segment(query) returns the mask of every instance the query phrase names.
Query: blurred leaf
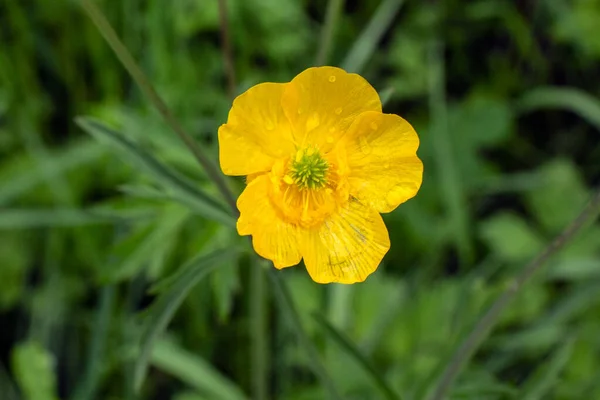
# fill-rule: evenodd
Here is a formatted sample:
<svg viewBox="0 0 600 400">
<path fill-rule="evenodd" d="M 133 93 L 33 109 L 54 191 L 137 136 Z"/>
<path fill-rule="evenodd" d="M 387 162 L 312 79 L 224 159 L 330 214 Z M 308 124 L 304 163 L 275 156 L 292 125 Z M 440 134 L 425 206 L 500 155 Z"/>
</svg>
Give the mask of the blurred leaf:
<svg viewBox="0 0 600 400">
<path fill-rule="evenodd" d="M 558 159 L 550 162 L 539 169 L 544 185 L 526 194 L 526 200 L 530 210 L 548 233 L 553 234 L 561 230 L 576 217 L 589 198 L 589 193 L 575 165 L 570 160 Z"/>
<path fill-rule="evenodd" d="M 541 87 L 529 91 L 517 102 L 516 107 L 517 111 L 521 113 L 536 111 L 542 109 L 560 109 L 570 111 L 578 115 L 600 131 L 600 100 L 590 95 L 579 89 L 566 87 Z"/>
<path fill-rule="evenodd" d="M 18 345 L 13 348 L 11 357 L 12 361 L 12 368 L 17 382 L 24 396 L 25 400 L 57 400 L 56 391 L 56 379 L 54 369 L 54 361 L 52 355 L 37 342 L 26 342 Z"/>
<path fill-rule="evenodd" d="M 158 182 L 173 191 L 174 198 L 184 203 L 205 217 L 229 225 L 235 224 L 232 217 L 221 204 L 172 170 L 162 164 L 151 155 L 117 132 L 94 120 L 86 117 L 79 117 L 75 120 L 83 129 L 99 140 L 106 141 L 124 153 L 126 161 L 133 163 L 144 170 Z"/>
<path fill-rule="evenodd" d="M 163 283 L 163 291 L 153 303 L 148 310 L 147 320 L 140 346 L 140 354 L 135 366 L 135 372 L 134 385 L 137 391 L 141 388 L 146 372 L 148 360 L 156 340 L 164 330 L 191 289 L 210 272 L 227 260 L 233 259 L 238 253 L 238 249 L 219 249 L 205 255 L 198 255 L 181 267 L 167 282 Z"/>
<path fill-rule="evenodd" d="M 500 212 L 480 223 L 479 229 L 480 235 L 487 246 L 495 254 L 504 260 L 510 262 L 520 262 L 525 261 L 540 251 L 544 246 L 544 239 L 527 224 L 527 222 L 515 214 L 506 212 Z"/>
<path fill-rule="evenodd" d="M 119 211 L 115 210 L 111 211 L 96 208 L 87 210 L 71 209 L 42 209 L 38 210 L 22 209 L 8 209 L 0 210 L 0 229 L 21 229 L 50 226 L 51 227 L 67 227 L 100 224 L 112 224 L 123 223 L 140 218 L 145 218 L 149 216 L 146 212 L 139 210 L 123 210 Z"/>
<path fill-rule="evenodd" d="M 372 380 L 377 386 L 386 399 L 400 399 L 401 397 L 391 389 L 387 383 L 382 377 L 382 373 L 376 370 L 374 366 L 371 363 L 350 340 L 344 334 L 340 332 L 333 326 L 322 316 L 318 313 L 314 313 L 313 316 L 331 339 L 335 342 L 358 362 L 362 367 L 364 372 L 369 375 Z"/>
<path fill-rule="evenodd" d="M 0 179 L 3 183 L 0 187 L 0 204 L 7 204 L 31 190 L 49 178 L 57 176 L 71 170 L 96 161 L 106 153 L 106 149 L 96 143 L 88 140 L 84 141 L 78 141 L 71 144 L 64 150 L 52 154 L 52 158 L 48 158 L 44 170 L 30 166 L 29 162 L 17 171 L 12 171 L 4 176 L 0 173 Z"/>
<path fill-rule="evenodd" d="M 545 399 L 552 389 L 557 384 L 560 375 L 572 355 L 574 340 L 569 338 L 562 346 L 555 351 L 550 360 L 541 365 L 524 384 L 521 392 L 518 398 L 525 400 L 536 400 Z"/>
<path fill-rule="evenodd" d="M 553 35 L 557 40 L 570 44 L 581 51 L 579 52 L 591 59 L 596 59 L 600 58 L 600 38 L 597 34 L 597 23 L 600 18 L 600 2 L 593 0 L 575 0 L 567 2 L 550 2 L 549 8 L 555 10 L 554 22 L 551 31 Z"/>
<path fill-rule="evenodd" d="M 164 339 L 156 342 L 152 350 L 151 362 L 153 366 L 176 377 L 202 393 L 206 394 L 207 398 L 218 400 L 239 400 L 247 398 L 239 387 L 232 381 L 228 379 L 202 358 L 186 350 L 172 342 Z"/>
<path fill-rule="evenodd" d="M 375 13 L 359 37 L 354 43 L 346 57 L 341 64 L 342 68 L 349 72 L 360 73 L 377 48 L 380 41 L 394 19 L 405 0 L 382 0 Z"/>
<path fill-rule="evenodd" d="M 25 285 L 27 272 L 30 267 L 29 263 L 30 259 L 29 249 L 27 245 L 26 236 L 15 232 L 0 232 L 0 253 L 2 256 L 2 265 L 0 268 L 0 312 L 4 310 L 9 309 L 20 300 Z"/>
</svg>

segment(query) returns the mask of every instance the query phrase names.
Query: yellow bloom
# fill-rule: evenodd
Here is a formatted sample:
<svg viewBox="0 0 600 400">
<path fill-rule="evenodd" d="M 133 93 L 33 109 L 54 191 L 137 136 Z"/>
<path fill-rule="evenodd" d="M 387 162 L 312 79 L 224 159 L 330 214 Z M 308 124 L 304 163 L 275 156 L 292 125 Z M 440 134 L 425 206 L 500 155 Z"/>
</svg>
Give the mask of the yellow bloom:
<svg viewBox="0 0 600 400">
<path fill-rule="evenodd" d="M 377 268 L 390 245 L 388 233 L 380 214 L 390 212 L 400 204 L 416 195 L 422 181 L 423 166 L 416 154 L 419 143 L 417 134 L 409 123 L 397 115 L 383 113 L 377 92 L 361 76 L 333 67 L 318 67 L 305 70 L 288 83 L 265 83 L 254 86 L 235 99 L 226 124 L 219 128 L 220 166 L 226 175 L 248 175 L 247 186 L 236 203 L 240 212 L 237 228 L 240 235 L 252 235 L 254 249 L 260 256 L 271 260 L 278 269 L 298 264 L 302 258 L 312 279 L 320 283 L 353 283 L 362 281 Z"/>
</svg>

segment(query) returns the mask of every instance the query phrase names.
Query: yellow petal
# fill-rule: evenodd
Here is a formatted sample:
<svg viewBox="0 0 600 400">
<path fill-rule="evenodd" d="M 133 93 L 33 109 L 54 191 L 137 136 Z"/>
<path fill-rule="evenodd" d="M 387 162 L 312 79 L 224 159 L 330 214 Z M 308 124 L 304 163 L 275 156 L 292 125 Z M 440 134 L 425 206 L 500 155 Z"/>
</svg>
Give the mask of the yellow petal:
<svg viewBox="0 0 600 400">
<path fill-rule="evenodd" d="M 364 281 L 368 275 L 375 271 L 390 246 L 388 232 L 380 215 L 374 210 L 351 198 L 347 205 L 324 221 L 320 227 L 304 231 L 299 238 L 302 253 L 308 272 L 314 281 L 320 283 L 329 283 L 334 282 L 350 284 Z"/>
<path fill-rule="evenodd" d="M 290 125 L 282 110 L 281 103 L 282 94 L 287 84 L 271 83 L 263 83 L 253 87 L 236 98 L 230 111 L 227 123 L 219 127 L 219 155 L 221 168 L 226 175 L 246 175 L 270 170 L 274 160 L 292 153 L 295 149 L 293 144 Z"/>
<path fill-rule="evenodd" d="M 374 88 L 363 78 L 356 74 L 350 74 L 339 68 L 331 67 L 315 67 L 307 69 L 295 77 L 285 89 L 282 98 L 282 104 L 285 113 L 292 125 L 297 146 L 302 147 L 313 144 L 326 153 L 342 137 L 355 118 L 364 111 L 381 111 L 381 103 L 378 95 Z"/>
<path fill-rule="evenodd" d="M 240 235 L 252 235 L 252 241 L 255 251 L 261 256 L 272 261 L 276 267 L 280 269 L 298 264 L 301 258 L 298 248 L 296 236 L 297 228 L 279 218 L 269 199 L 270 179 L 267 173 L 254 178 L 238 198 L 237 204 L 240 214 L 237 224 L 237 228 Z"/>
<path fill-rule="evenodd" d="M 415 131 L 407 121 L 396 115 L 368 112 L 359 116 L 355 121 L 344 138 L 349 172 L 350 193 L 366 204 L 380 212 L 389 212 L 393 210 L 400 204 L 415 196 L 422 184 L 423 164 L 416 154 L 419 144 L 419 139 Z"/>
</svg>

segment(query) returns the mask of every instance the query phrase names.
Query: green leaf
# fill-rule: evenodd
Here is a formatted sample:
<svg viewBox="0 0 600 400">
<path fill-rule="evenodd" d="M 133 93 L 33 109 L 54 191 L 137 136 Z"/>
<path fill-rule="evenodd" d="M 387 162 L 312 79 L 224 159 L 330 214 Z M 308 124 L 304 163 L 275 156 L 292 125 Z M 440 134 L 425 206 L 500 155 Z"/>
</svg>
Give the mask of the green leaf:
<svg viewBox="0 0 600 400">
<path fill-rule="evenodd" d="M 319 313 L 314 313 L 313 317 L 321 326 L 327 335 L 357 361 L 359 365 L 361 365 L 365 373 L 372 379 L 386 399 L 398 400 L 401 398 L 388 384 L 382 377 L 382 372 L 376 370 L 376 369 L 372 364 L 351 341 L 350 339 L 340 332 L 323 317 Z"/>
<path fill-rule="evenodd" d="M 377 48 L 379 42 L 391 24 L 405 0 L 382 0 L 376 11 L 368 24 L 354 44 L 345 59 L 341 64 L 342 68 L 349 72 L 359 73 L 363 70 L 364 66 L 374 53 Z"/>
<path fill-rule="evenodd" d="M 241 400 L 247 398 L 242 391 L 235 383 L 224 376 L 206 361 L 200 357 L 184 349 L 171 341 L 163 339 L 156 342 L 152 350 L 151 362 L 153 366 L 176 377 L 202 393 L 206 394 L 206 398 L 218 400 Z"/>
<path fill-rule="evenodd" d="M 101 224 L 108 224 L 125 223 L 134 219 L 144 218 L 149 216 L 146 212 L 135 210 L 108 211 L 98 208 L 85 210 L 73 209 L 6 209 L 0 211 L 0 229 L 20 229 L 40 227 L 68 227 Z"/>
<path fill-rule="evenodd" d="M 567 364 L 573 351 L 574 339 L 568 339 L 562 346 L 555 351 L 551 358 L 540 366 L 524 384 L 522 391 L 518 398 L 524 400 L 534 400 L 545 399 L 552 389 L 557 383 L 561 373 Z"/>
<path fill-rule="evenodd" d="M 210 272 L 227 260 L 232 260 L 238 253 L 238 249 L 219 249 L 205 255 L 198 255 L 183 265 L 173 277 L 162 284 L 163 291 L 149 308 L 141 344 L 140 354 L 136 362 L 134 374 L 134 384 L 137 392 L 141 387 L 146 373 L 148 361 L 155 341 L 164 330 L 187 295 L 194 286 Z"/>
<path fill-rule="evenodd" d="M 506 212 L 500 212 L 480 223 L 479 229 L 481 238 L 494 253 L 503 260 L 510 262 L 521 262 L 528 259 L 539 252 L 544 247 L 544 239 L 518 215 Z"/>
<path fill-rule="evenodd" d="M 84 117 L 78 117 L 76 121 L 80 127 L 98 139 L 107 142 L 124 153 L 125 160 L 139 167 L 155 179 L 166 188 L 171 189 L 174 199 L 187 205 L 207 219 L 218 221 L 233 226 L 235 222 L 231 214 L 226 211 L 223 205 L 191 183 L 179 174 L 164 165 L 150 154 L 126 138 L 121 134 L 90 118 Z"/>
<path fill-rule="evenodd" d="M 543 166 L 539 170 L 544 185 L 526 194 L 526 200 L 530 210 L 548 233 L 554 234 L 560 231 L 576 217 L 589 199 L 589 193 L 577 168 L 571 160 L 557 159 Z"/>
<path fill-rule="evenodd" d="M 18 385 L 23 393 L 25 400 L 57 400 L 56 391 L 56 378 L 54 370 L 54 361 L 51 354 L 37 342 L 26 342 L 15 346 L 12 352 L 12 369 Z"/>
<path fill-rule="evenodd" d="M 560 87 L 540 87 L 527 92 L 516 104 L 516 110 L 522 113 L 536 111 L 542 109 L 562 109 L 570 111 L 578 115 L 595 127 L 600 131 L 600 100 L 576 88 Z"/>
</svg>

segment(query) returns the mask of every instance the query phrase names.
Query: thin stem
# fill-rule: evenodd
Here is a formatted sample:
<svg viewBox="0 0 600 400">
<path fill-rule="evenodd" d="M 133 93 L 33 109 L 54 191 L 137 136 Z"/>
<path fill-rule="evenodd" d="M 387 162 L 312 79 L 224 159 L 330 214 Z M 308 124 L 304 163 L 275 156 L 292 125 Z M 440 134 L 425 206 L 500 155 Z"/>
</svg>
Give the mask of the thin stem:
<svg viewBox="0 0 600 400">
<path fill-rule="evenodd" d="M 549 259 L 573 239 L 586 223 L 594 220 L 600 209 L 600 190 L 598 190 L 588 204 L 574 221 L 558 236 L 551 242 L 549 246 L 528 264 L 514 279 L 512 283 L 492 305 L 475 326 L 471 332 L 456 351 L 448 365 L 445 369 L 435 390 L 431 400 L 441 400 L 445 398 L 452 384 L 463 368 L 473 355 L 479 346 L 494 326 L 506 307 L 524 285 L 545 263 Z"/>
<path fill-rule="evenodd" d="M 234 196 L 232 194 L 223 176 L 190 135 L 186 132 L 173 115 L 168 107 L 157 93 L 126 47 L 120 40 L 101 10 L 91 0 L 82 0 L 82 6 L 123 65 L 143 92 L 149 99 L 172 129 L 189 149 L 208 175 L 214 182 L 224 198 L 233 211 L 234 215 L 238 214 Z"/>
<path fill-rule="evenodd" d="M 228 17 L 227 0 L 218 0 L 219 8 L 220 29 L 222 46 L 221 46 L 228 84 L 228 95 L 233 100 L 236 96 L 236 79 L 233 54 L 230 38 L 230 33 Z"/>
<path fill-rule="evenodd" d="M 265 281 L 266 262 L 262 260 L 258 260 L 252 264 L 250 287 L 250 308 L 251 350 L 251 372 L 253 388 L 253 399 L 260 400 L 268 399 L 268 360 L 267 351 L 268 335 L 266 315 L 267 313 L 266 304 Z"/>
<path fill-rule="evenodd" d="M 323 364 L 313 343 L 309 338 L 302 325 L 301 319 L 296 309 L 288 289 L 285 283 L 280 277 L 275 269 L 271 268 L 268 273 L 275 289 L 274 292 L 278 299 L 277 303 L 281 308 L 281 312 L 289 317 L 293 325 L 299 340 L 306 351 L 307 356 L 311 363 L 314 372 L 321 381 L 323 385 L 329 393 L 331 399 L 337 400 L 341 398 Z"/>
<path fill-rule="evenodd" d="M 345 0 L 329 0 L 326 12 L 325 21 L 321 35 L 320 47 L 316 58 L 315 65 L 319 66 L 322 65 L 326 65 L 336 29 L 338 20 L 344 5 Z"/>
</svg>

